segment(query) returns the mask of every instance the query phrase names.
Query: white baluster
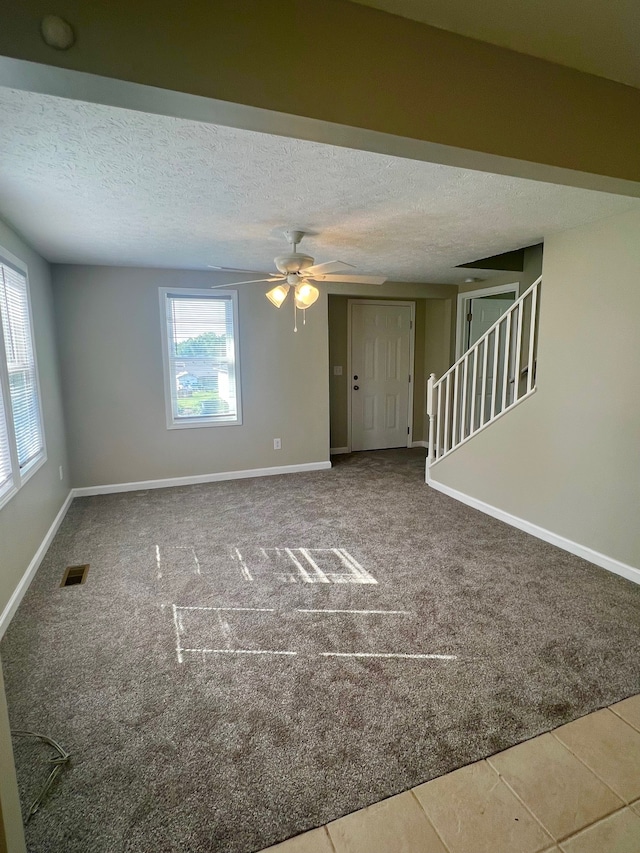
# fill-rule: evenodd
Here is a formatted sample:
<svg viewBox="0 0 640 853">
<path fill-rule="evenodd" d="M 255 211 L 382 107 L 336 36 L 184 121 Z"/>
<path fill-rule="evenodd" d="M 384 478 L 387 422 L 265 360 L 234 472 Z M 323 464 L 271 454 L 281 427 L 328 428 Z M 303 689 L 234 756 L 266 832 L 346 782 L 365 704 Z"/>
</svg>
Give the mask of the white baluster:
<svg viewBox="0 0 640 853">
<path fill-rule="evenodd" d="M 461 396 L 461 419 L 460 441 L 462 442 L 466 436 L 466 419 L 467 397 L 468 367 L 468 363 L 469 359 L 467 354 L 464 359 L 463 366 L 463 380 Z"/>
<path fill-rule="evenodd" d="M 521 372 L 520 364 L 522 343 L 524 305 L 524 299 L 517 308 L 518 314 L 515 358 L 514 375 L 514 391 L 512 403 L 515 403 L 519 397 L 519 391 Z"/>
<path fill-rule="evenodd" d="M 537 297 L 539 284 L 536 284 L 532 292 L 531 299 L 530 329 L 529 332 L 529 351 L 528 360 L 527 383 L 527 392 L 531 391 L 533 387 L 534 377 L 534 352 L 535 342 L 537 306 Z"/>
<path fill-rule="evenodd" d="M 452 430 L 451 450 L 458 444 L 458 431 L 457 426 L 459 383 L 459 363 L 457 363 L 454 369 L 453 379 L 454 383 L 454 389 Z"/>
<path fill-rule="evenodd" d="M 500 328 L 501 322 L 498 322 L 495 328 L 494 337 L 493 368 L 491 399 L 491 418 L 496 417 L 497 407 L 497 386 L 498 370 L 499 348 Z"/>
<path fill-rule="evenodd" d="M 475 430 L 475 404 L 476 396 L 477 374 L 477 366 L 479 345 L 476 345 L 474 349 L 473 358 L 473 370 L 471 394 L 470 417 L 470 427 L 469 434 L 471 435 Z"/>
<path fill-rule="evenodd" d="M 484 425 L 486 417 L 486 396 L 487 374 L 488 357 L 489 339 L 488 335 L 484 340 L 482 371 L 481 398 L 481 408 L 479 424 L 480 428 Z"/>
<path fill-rule="evenodd" d="M 446 377 L 445 398 L 445 413 L 444 436 L 444 452 L 447 452 L 451 448 L 451 443 L 449 431 L 450 421 L 450 411 L 451 407 L 450 400 L 450 380 L 451 374 L 447 373 Z"/>
<path fill-rule="evenodd" d="M 502 404 L 501 411 L 505 410 L 507 403 L 507 398 L 509 379 L 510 355 L 510 343 L 512 319 L 510 311 L 506 316 L 506 323 L 505 346 L 502 385 Z"/>
<path fill-rule="evenodd" d="M 429 417 L 429 441 L 427 467 L 427 481 L 429 478 L 429 467 L 435 460 L 434 438 L 435 434 L 434 413 L 433 408 L 434 386 L 436 379 L 435 374 L 431 373 L 429 377 L 427 385 L 427 413 Z"/>
<path fill-rule="evenodd" d="M 437 408 L 436 431 L 436 460 L 441 455 L 441 433 L 442 411 L 442 384 L 440 381 L 437 386 Z"/>
</svg>

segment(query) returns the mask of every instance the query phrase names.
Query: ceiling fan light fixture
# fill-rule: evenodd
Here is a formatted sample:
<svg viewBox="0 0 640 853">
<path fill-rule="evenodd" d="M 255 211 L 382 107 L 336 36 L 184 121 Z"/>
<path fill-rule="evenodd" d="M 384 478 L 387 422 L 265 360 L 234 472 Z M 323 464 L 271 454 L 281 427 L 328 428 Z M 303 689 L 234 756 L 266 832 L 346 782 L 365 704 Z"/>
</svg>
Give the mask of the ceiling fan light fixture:
<svg viewBox="0 0 640 853">
<path fill-rule="evenodd" d="M 280 308 L 287 296 L 290 288 L 290 284 L 280 284 L 265 294 L 269 300 L 276 308 Z"/>
<path fill-rule="evenodd" d="M 315 303 L 319 296 L 319 289 L 307 282 L 297 285 L 295 291 L 295 303 L 297 308 L 301 310 L 305 310 Z"/>
</svg>

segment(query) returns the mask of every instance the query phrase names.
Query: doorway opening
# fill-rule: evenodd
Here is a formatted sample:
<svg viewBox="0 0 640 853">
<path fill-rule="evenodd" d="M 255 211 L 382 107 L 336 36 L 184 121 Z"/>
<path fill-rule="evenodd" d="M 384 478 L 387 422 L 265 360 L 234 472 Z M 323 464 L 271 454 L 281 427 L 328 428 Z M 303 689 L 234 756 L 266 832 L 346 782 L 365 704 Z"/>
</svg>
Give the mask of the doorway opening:
<svg viewBox="0 0 640 853">
<path fill-rule="evenodd" d="M 456 358 L 460 358 L 508 309 L 518 298 L 520 294 L 520 282 L 484 288 L 458 294 L 457 305 L 456 346 Z"/>
</svg>

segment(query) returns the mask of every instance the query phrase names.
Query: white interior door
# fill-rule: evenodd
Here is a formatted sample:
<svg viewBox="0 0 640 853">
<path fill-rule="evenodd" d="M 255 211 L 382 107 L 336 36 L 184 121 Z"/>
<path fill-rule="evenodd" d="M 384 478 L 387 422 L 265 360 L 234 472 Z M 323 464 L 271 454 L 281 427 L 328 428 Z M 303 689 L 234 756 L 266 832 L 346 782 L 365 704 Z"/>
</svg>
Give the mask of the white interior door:
<svg viewBox="0 0 640 853">
<path fill-rule="evenodd" d="M 469 299 L 469 308 L 468 335 L 467 348 L 471 347 L 511 306 L 515 300 L 515 292 L 512 296 L 501 298 L 488 298 L 484 297 Z M 475 414 L 476 426 L 479 426 L 480 412 L 483 405 L 485 412 L 485 419 L 490 416 L 491 392 L 493 384 L 493 351 L 491 350 L 487 362 L 487 375 L 485 395 L 486 399 L 482 400 L 481 381 L 476 386 Z M 498 379 L 503 375 L 505 354 L 504 349 L 504 332 L 501 336 L 498 354 Z M 470 372 L 468 394 L 472 387 L 472 376 Z M 501 403 L 496 407 L 496 411 L 501 411 Z"/>
<path fill-rule="evenodd" d="M 411 307 L 403 305 L 360 303 L 353 301 L 351 315 L 351 373 L 350 377 L 351 399 L 351 450 L 368 450 L 407 446 L 409 421 L 409 399 L 411 364 Z"/>
<path fill-rule="evenodd" d="M 465 349 L 469 348 L 505 313 L 515 300 L 515 292 L 512 297 L 496 298 L 479 297 L 469 300 L 469 315 L 468 336 Z"/>
</svg>

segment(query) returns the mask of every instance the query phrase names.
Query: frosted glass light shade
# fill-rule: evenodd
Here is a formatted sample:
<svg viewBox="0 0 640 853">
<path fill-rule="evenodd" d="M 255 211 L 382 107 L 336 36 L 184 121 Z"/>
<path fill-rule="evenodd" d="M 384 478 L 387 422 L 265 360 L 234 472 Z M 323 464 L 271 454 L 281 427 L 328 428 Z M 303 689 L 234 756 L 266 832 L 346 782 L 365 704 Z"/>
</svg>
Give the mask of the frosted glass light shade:
<svg viewBox="0 0 640 853">
<path fill-rule="evenodd" d="M 290 288 L 290 284 L 279 284 L 270 291 L 265 294 L 271 303 L 277 308 L 281 307 L 287 296 Z"/>
<path fill-rule="evenodd" d="M 319 290 L 314 286 L 306 282 L 297 286 L 295 292 L 295 304 L 298 309 L 304 310 L 313 305 L 318 298 L 319 294 Z"/>
</svg>

